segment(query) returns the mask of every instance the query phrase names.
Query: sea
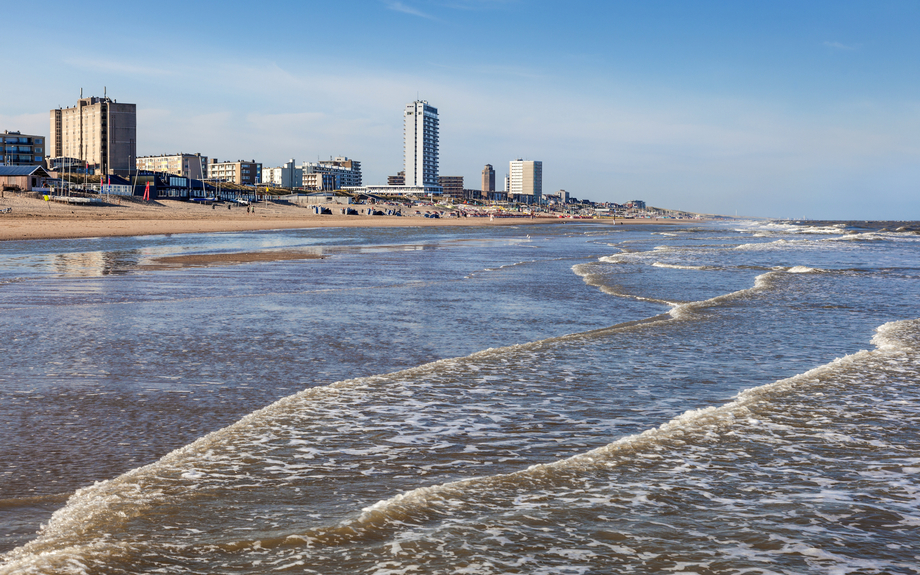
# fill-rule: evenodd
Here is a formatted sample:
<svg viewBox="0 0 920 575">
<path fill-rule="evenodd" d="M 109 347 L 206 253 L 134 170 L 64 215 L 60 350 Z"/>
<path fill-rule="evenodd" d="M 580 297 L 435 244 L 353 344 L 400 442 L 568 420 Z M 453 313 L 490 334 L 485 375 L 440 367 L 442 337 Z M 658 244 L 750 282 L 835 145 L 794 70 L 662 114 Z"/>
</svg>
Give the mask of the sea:
<svg viewBox="0 0 920 575">
<path fill-rule="evenodd" d="M 0 574 L 610 574 L 917 574 L 920 562 L 920 224 L 908 222 L 745 221 L 629 226 L 587 220 L 520 226 L 349 228 L 2 242 L 0 250 Z M 165 255 L 298 251 L 323 258 L 202 265 L 162 264 Z"/>
</svg>

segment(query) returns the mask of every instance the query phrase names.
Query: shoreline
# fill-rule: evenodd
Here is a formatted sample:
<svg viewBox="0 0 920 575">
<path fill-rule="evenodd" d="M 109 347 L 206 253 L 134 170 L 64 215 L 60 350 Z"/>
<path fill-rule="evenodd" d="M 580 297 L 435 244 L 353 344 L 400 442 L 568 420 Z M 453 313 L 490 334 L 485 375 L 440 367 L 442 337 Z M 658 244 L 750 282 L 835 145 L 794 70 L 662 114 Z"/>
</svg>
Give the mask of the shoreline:
<svg viewBox="0 0 920 575">
<path fill-rule="evenodd" d="M 644 219 L 637 220 L 605 218 L 591 219 L 572 219 L 545 217 L 500 217 L 490 221 L 489 217 L 460 217 L 430 218 L 415 216 L 318 215 L 305 207 L 277 204 L 257 205 L 251 214 L 241 207 L 226 209 L 224 205 L 215 208 L 174 200 L 157 200 L 144 205 L 133 201 L 117 204 L 85 206 L 64 204 L 14 196 L 7 192 L 0 200 L 0 209 L 13 208 L 10 213 L 0 213 L 0 241 L 66 239 L 252 231 L 264 231 L 280 229 L 351 227 L 503 226 L 512 225 L 557 224 L 581 222 L 633 225 L 675 225 L 700 223 L 700 220 Z M 434 208 L 411 208 L 423 211 L 435 211 Z"/>
</svg>

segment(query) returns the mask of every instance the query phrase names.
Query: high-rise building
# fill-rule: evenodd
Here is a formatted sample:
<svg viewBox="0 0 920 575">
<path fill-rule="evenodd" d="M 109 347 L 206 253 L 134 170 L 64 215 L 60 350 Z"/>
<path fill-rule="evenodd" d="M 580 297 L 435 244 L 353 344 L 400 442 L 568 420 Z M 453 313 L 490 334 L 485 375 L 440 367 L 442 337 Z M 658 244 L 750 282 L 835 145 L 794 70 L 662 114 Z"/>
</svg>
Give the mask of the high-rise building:
<svg viewBox="0 0 920 575">
<path fill-rule="evenodd" d="M 508 190 L 509 196 L 522 196 L 523 201 L 534 202 L 539 202 L 542 195 L 542 161 L 526 161 L 519 158 L 510 162 L 510 170 L 509 182 L 510 186 Z"/>
<path fill-rule="evenodd" d="M 49 155 L 53 158 L 58 157 L 76 158 L 89 165 L 97 174 L 127 174 L 134 169 L 133 162 L 136 157 L 136 104 L 119 104 L 106 97 L 81 98 L 75 107 L 51 110 L 50 117 Z"/>
<path fill-rule="evenodd" d="M 135 160 L 135 166 L 138 170 L 158 172 L 163 172 L 193 179 L 204 179 L 207 175 L 208 158 L 199 153 L 193 154 L 180 153 L 178 154 L 140 157 Z"/>
<path fill-rule="evenodd" d="M 45 137 L 22 134 L 17 131 L 4 131 L 0 136 L 0 164 L 29 166 L 42 165 L 45 154 Z"/>
<path fill-rule="evenodd" d="M 439 141 L 439 122 L 437 109 L 431 106 L 425 101 L 416 101 L 406 105 L 404 112 L 404 136 L 405 186 L 438 186 Z"/>
<path fill-rule="evenodd" d="M 495 192 L 495 172 L 491 164 L 486 164 L 482 172 L 482 192 Z"/>
</svg>

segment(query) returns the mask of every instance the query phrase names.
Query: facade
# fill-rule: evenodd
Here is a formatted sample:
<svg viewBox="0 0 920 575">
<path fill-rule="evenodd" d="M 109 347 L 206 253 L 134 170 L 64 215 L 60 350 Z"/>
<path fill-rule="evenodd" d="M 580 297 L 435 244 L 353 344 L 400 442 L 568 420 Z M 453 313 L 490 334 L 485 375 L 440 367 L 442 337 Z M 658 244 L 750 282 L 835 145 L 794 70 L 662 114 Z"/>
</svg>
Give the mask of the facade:
<svg viewBox="0 0 920 575">
<path fill-rule="evenodd" d="M 216 181 L 227 182 L 243 185 L 254 185 L 261 181 L 262 164 L 254 161 L 219 162 L 217 158 L 213 158 L 208 165 L 208 179 Z"/>
<path fill-rule="evenodd" d="M 301 180 L 301 187 L 306 190 L 321 191 L 327 191 L 339 189 L 336 185 L 336 179 L 335 174 L 319 172 L 302 173 Z"/>
<path fill-rule="evenodd" d="M 442 194 L 457 199 L 464 199 L 463 176 L 438 176 L 438 183 L 442 188 Z"/>
<path fill-rule="evenodd" d="M 302 170 L 304 179 L 309 174 L 328 174 L 334 177 L 335 181 L 332 188 L 321 188 L 324 189 L 343 189 L 347 187 L 358 187 L 363 186 L 360 162 L 344 157 L 336 157 L 329 160 L 312 163 L 303 163 Z"/>
<path fill-rule="evenodd" d="M 27 166 L 42 165 L 45 156 L 46 146 L 46 138 L 42 136 L 28 135 L 15 131 L 4 131 L 0 136 L 0 165 Z"/>
<path fill-rule="evenodd" d="M 297 188 L 302 186 L 303 175 L 302 168 L 296 167 L 294 159 L 291 159 L 281 167 L 267 168 L 262 168 L 261 174 L 260 183 L 275 186 L 287 188 Z"/>
<path fill-rule="evenodd" d="M 4 166 L 0 164 L 0 190 L 15 189 L 22 191 L 29 191 L 35 188 L 39 188 L 44 187 L 45 181 L 49 178 L 49 174 L 39 165 Z"/>
<path fill-rule="evenodd" d="M 329 160 L 319 161 L 318 165 L 323 168 L 336 175 L 338 179 L 340 188 L 347 186 L 359 186 L 363 185 L 363 181 L 360 162 L 346 157 L 336 157 Z"/>
<path fill-rule="evenodd" d="M 139 171 L 145 171 L 160 172 L 195 179 L 204 179 L 207 174 L 208 158 L 199 153 L 191 154 L 180 153 L 179 154 L 152 156 L 145 156 L 137 158 L 135 162 L 135 168 Z"/>
<path fill-rule="evenodd" d="M 509 188 L 508 190 L 509 196 L 517 200 L 520 195 L 522 200 L 529 203 L 539 203 L 542 193 L 542 161 L 527 161 L 519 158 L 510 162 Z"/>
<path fill-rule="evenodd" d="M 413 187 L 438 186 L 439 139 L 439 127 L 438 110 L 430 105 L 425 101 L 416 101 L 406 105 L 404 112 L 404 148 L 405 186 Z"/>
<path fill-rule="evenodd" d="M 626 207 L 636 210 L 646 210 L 646 205 L 645 201 L 639 200 L 633 200 L 626 203 Z"/>
<path fill-rule="evenodd" d="M 482 172 L 482 192 L 495 192 L 495 172 L 491 164 L 486 164 Z"/>
<path fill-rule="evenodd" d="M 388 180 L 387 184 L 390 186 L 405 186 L 405 171 L 401 171 L 395 176 L 388 176 L 387 180 Z"/>
<path fill-rule="evenodd" d="M 136 104 L 120 104 L 108 98 L 89 97 L 80 99 L 75 107 L 50 110 L 50 135 L 48 143 L 49 156 L 77 158 L 88 164 L 92 171 L 101 174 L 127 174 L 134 169 L 132 162 L 136 157 Z"/>
</svg>

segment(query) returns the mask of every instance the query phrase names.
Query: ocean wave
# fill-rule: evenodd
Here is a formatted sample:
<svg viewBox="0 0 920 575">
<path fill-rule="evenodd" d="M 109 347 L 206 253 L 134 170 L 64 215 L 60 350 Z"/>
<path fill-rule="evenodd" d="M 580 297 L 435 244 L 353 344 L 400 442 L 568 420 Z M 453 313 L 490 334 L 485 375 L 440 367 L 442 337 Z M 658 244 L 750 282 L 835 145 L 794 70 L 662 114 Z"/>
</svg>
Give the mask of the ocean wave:
<svg viewBox="0 0 920 575">
<path fill-rule="evenodd" d="M 661 262 L 654 262 L 651 266 L 655 267 L 671 269 L 696 270 L 711 270 L 716 269 L 710 266 L 681 265 L 677 264 L 669 264 Z"/>
<path fill-rule="evenodd" d="M 283 542 L 306 541 L 335 545 L 367 537 L 376 537 L 373 533 L 402 525 L 406 522 L 425 522 L 440 514 L 448 514 L 465 500 L 482 500 L 489 493 L 505 491 L 522 492 L 539 492 L 582 476 L 594 469 L 609 469 L 623 463 L 633 456 L 659 457 L 654 454 L 664 446 L 680 450 L 692 433 L 704 432 L 708 435 L 730 428 L 741 420 L 751 420 L 753 406 L 788 394 L 792 390 L 805 385 L 818 385 L 831 374 L 845 372 L 857 364 L 890 352 L 917 351 L 920 340 L 920 319 L 889 323 L 879 327 L 874 342 L 878 348 L 873 351 L 864 350 L 835 359 L 831 362 L 794 376 L 740 392 L 726 405 L 689 410 L 658 427 L 619 439 L 602 447 L 550 463 L 533 465 L 516 472 L 473 478 L 421 487 L 395 495 L 364 508 L 354 517 L 336 524 L 286 538 Z"/>
</svg>

